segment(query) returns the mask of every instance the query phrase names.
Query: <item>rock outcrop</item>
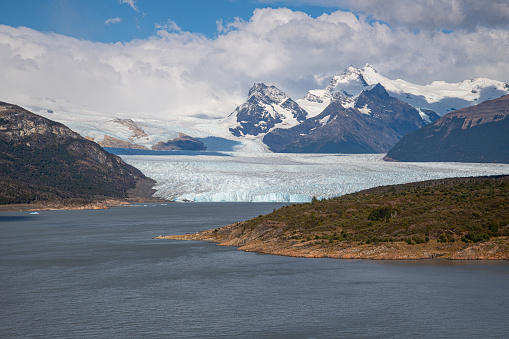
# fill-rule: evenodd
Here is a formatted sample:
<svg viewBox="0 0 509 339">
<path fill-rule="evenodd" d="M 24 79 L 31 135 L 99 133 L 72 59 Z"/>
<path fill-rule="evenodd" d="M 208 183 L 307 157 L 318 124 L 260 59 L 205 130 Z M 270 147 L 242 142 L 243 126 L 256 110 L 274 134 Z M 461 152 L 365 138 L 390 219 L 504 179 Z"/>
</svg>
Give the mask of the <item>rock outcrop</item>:
<svg viewBox="0 0 509 339">
<path fill-rule="evenodd" d="M 137 144 L 132 142 L 122 140 L 106 135 L 105 134 L 103 140 L 98 142 L 98 144 L 102 147 L 117 148 L 136 149 L 140 149 L 147 150 L 148 148 L 142 145 Z"/>
<path fill-rule="evenodd" d="M 167 141 L 168 142 L 159 142 L 151 148 L 154 150 L 181 150 L 198 151 L 202 151 L 208 149 L 203 142 L 197 139 L 180 132 L 178 137 Z"/>
<path fill-rule="evenodd" d="M 133 132 L 132 136 L 133 138 L 137 138 L 148 137 L 148 136 L 140 125 L 135 122 L 131 119 L 121 119 L 117 118 L 112 121 L 126 127 Z"/>
<path fill-rule="evenodd" d="M 434 241 L 424 244 L 418 244 L 410 245 L 404 242 L 372 244 L 359 244 L 346 241 L 332 244 L 314 239 L 302 242 L 281 236 L 283 225 L 265 223 L 253 229 L 244 229 L 242 223 L 237 223 L 217 229 L 199 232 L 195 234 L 159 236 L 155 239 L 189 240 L 214 242 L 222 246 L 233 246 L 242 251 L 294 257 L 321 258 L 350 259 L 393 260 L 409 260 L 432 259 L 438 258 L 454 260 L 509 260 L 509 239 L 503 237 L 483 243 L 467 244 L 458 242 L 453 244 L 444 244 Z"/>
</svg>

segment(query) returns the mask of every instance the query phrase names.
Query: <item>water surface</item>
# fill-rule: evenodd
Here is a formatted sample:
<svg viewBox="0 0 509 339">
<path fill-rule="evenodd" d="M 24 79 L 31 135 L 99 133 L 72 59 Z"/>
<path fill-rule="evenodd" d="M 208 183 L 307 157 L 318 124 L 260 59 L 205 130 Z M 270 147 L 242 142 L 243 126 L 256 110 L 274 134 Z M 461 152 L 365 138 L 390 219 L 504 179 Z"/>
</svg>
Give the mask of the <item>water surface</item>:
<svg viewBox="0 0 509 339">
<path fill-rule="evenodd" d="M 292 338 L 505 338 L 509 332 L 508 305 L 509 262 L 476 261 L 373 261 L 293 258 L 247 253 L 209 243 L 151 239 L 161 234 L 182 234 L 220 226 L 269 212 L 282 204 L 258 203 L 200 203 L 139 206 L 93 211 L 45 211 L 33 216 L 27 212 L 0 213 L 0 337 L 6 338 Z"/>
</svg>

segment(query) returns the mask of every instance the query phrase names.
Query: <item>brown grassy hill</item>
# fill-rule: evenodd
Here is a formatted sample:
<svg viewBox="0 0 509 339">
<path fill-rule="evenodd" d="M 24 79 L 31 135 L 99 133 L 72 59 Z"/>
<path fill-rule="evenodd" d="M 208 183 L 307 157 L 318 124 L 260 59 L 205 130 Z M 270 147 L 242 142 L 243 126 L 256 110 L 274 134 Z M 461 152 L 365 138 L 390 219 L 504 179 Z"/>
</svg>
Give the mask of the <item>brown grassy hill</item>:
<svg viewBox="0 0 509 339">
<path fill-rule="evenodd" d="M 215 241 L 223 245 L 236 246 L 243 250 L 282 255 L 313 257 L 387 259 L 416 259 L 442 257 L 457 259 L 509 259 L 509 176 L 494 177 L 460 178 L 437 180 L 400 185 L 379 187 L 327 200 L 298 205 L 285 206 L 267 215 L 220 228 L 191 235 L 171 236 L 162 238 Z"/>
</svg>

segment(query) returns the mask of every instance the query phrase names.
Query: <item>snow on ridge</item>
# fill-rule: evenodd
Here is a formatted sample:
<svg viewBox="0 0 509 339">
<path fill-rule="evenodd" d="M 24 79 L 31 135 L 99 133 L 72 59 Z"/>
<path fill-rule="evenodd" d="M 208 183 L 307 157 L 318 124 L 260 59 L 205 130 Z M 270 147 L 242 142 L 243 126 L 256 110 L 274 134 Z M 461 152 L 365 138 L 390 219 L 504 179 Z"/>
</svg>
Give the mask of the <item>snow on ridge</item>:
<svg viewBox="0 0 509 339">
<path fill-rule="evenodd" d="M 477 104 L 483 101 L 496 98 L 509 93 L 509 84 L 500 81 L 483 78 L 477 78 L 454 83 L 448 83 L 444 81 L 434 81 L 430 84 L 424 85 L 414 84 L 401 79 L 391 80 L 378 73 L 371 65 L 367 64 L 362 68 L 358 69 L 352 66 L 348 67 L 341 75 L 333 77 L 325 89 L 309 91 L 302 99 L 296 101 L 313 116 L 319 114 L 332 100 L 338 94 L 345 93 L 356 98 L 364 90 L 368 90 L 379 83 L 388 91 L 390 95 L 410 104 L 417 109 L 431 109 L 441 116 L 453 110 Z M 322 101 L 323 105 L 315 104 Z"/>
</svg>

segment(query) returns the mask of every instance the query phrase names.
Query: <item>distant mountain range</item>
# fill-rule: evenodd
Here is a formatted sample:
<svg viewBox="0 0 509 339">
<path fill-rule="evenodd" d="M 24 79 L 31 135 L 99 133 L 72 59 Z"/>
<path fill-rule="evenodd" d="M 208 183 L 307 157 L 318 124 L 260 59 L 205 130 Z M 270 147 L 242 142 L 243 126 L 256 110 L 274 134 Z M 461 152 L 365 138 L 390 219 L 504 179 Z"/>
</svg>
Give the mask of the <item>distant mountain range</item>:
<svg viewBox="0 0 509 339">
<path fill-rule="evenodd" d="M 32 110 L 40 115 L 65 124 L 83 136 L 100 144 L 104 147 L 131 148 L 132 152 L 159 149 L 204 150 L 208 152 L 229 151 L 263 152 L 269 150 L 277 152 L 385 153 L 404 135 L 418 129 L 450 112 L 468 107 L 509 94 L 509 85 L 504 82 L 481 78 L 452 83 L 436 81 L 426 85 L 414 84 L 400 79 L 394 80 L 384 77 L 368 64 L 362 68 L 347 67 L 341 74 L 331 77 L 327 87 L 309 90 L 302 98 L 295 100 L 276 87 L 258 83 L 251 88 L 245 101 L 235 107 L 222 112 L 224 118 L 217 118 L 218 112 L 208 113 L 207 109 L 192 115 L 188 113 L 180 116 L 158 113 L 141 112 L 129 115 L 118 112 L 100 112 L 90 111 L 84 106 L 73 105 L 63 99 L 33 98 Z"/>
<path fill-rule="evenodd" d="M 478 105 L 469 107 L 449 113 L 433 123 L 406 135 L 387 153 L 386 160 L 409 161 L 458 162 L 472 162 L 509 163 L 509 94 L 500 98 L 486 101 Z"/>
<path fill-rule="evenodd" d="M 19 203 L 30 203 L 40 201 L 90 201 L 99 198 L 127 198 L 127 191 L 136 187 L 137 183 L 152 181 L 144 176 L 139 170 L 123 162 L 121 158 L 103 150 L 97 143 L 87 140 L 63 125 L 32 113 L 18 106 L 0 102 L 0 204 Z"/>
<path fill-rule="evenodd" d="M 259 137 L 272 152 L 333 153 L 385 153 L 395 145 L 403 136 L 439 119 L 441 115 L 459 108 L 468 107 L 488 99 L 499 97 L 509 92 L 509 85 L 502 82 L 480 78 L 453 84 L 442 82 L 434 82 L 430 85 L 422 86 L 399 80 L 391 80 L 381 76 L 370 64 L 360 70 L 350 66 L 341 75 L 333 77 L 326 89 L 311 90 L 301 99 L 294 101 L 276 87 L 256 83 L 249 92 L 248 99 L 235 110 L 227 119 L 231 123 L 230 132 L 237 137 Z"/>
<path fill-rule="evenodd" d="M 400 79 L 392 80 L 385 77 L 376 71 L 371 65 L 367 64 L 365 67 L 358 69 L 351 66 L 338 76 L 334 76 L 326 88 L 311 90 L 301 99 L 295 101 L 311 115 L 318 115 L 332 100 L 339 100 L 347 106 L 352 97 L 358 96 L 361 92 L 378 84 L 382 85 L 390 95 L 404 101 L 420 111 L 425 120 L 427 112 L 431 110 L 441 116 L 449 112 L 477 104 L 484 101 L 494 99 L 509 94 L 509 84 L 499 81 L 482 78 L 467 80 L 456 83 L 448 83 L 441 81 L 435 81 L 427 85 L 414 84 Z"/>
<path fill-rule="evenodd" d="M 383 86 L 379 84 L 369 90 L 363 91 L 349 107 L 342 105 L 340 101 L 332 101 L 323 112 L 290 129 L 277 128 L 266 134 L 262 141 L 274 152 L 309 153 L 383 153 L 387 151 L 404 135 L 427 124 L 415 108 L 404 102 L 389 95 Z"/>
</svg>

